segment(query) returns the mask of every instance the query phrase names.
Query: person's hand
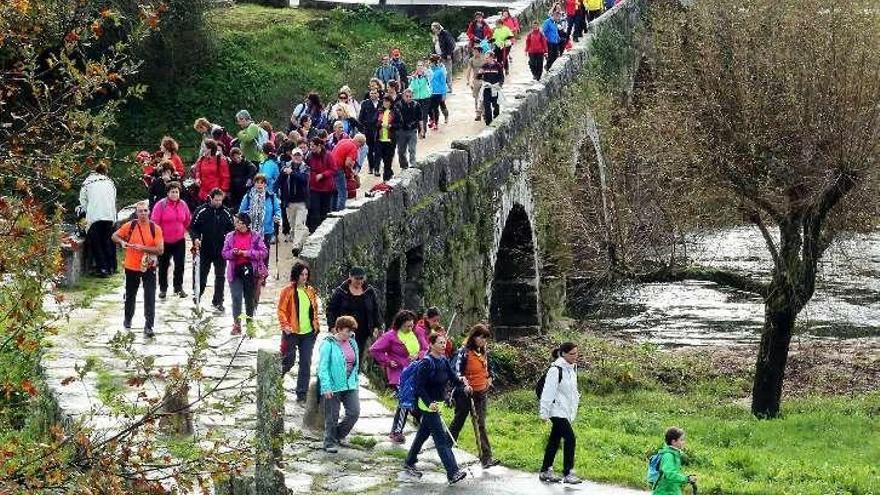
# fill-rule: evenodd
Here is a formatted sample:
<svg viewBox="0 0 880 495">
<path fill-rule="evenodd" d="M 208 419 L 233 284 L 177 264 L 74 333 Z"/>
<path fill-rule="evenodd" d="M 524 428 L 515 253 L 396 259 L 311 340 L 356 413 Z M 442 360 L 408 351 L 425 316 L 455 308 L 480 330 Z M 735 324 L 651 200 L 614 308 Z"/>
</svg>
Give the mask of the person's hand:
<svg viewBox="0 0 880 495">
<path fill-rule="evenodd" d="M 321 181 L 323 178 L 324 177 L 323 173 L 318 173 L 316 176 L 316 181 Z"/>
<path fill-rule="evenodd" d="M 282 332 L 285 334 L 290 334 L 292 333 L 292 329 L 289 327 L 282 327 Z"/>
<path fill-rule="evenodd" d="M 465 385 L 464 389 L 465 393 L 469 395 L 472 394 L 473 390 L 471 386 L 469 385 Z"/>
<path fill-rule="evenodd" d="M 119 244 L 121 249 L 125 250 L 128 246 L 128 243 L 124 240 L 120 240 Z"/>
<path fill-rule="evenodd" d="M 374 339 L 378 339 L 381 333 L 381 331 L 379 328 L 375 328 L 373 329 L 373 333 L 372 335 Z"/>
<path fill-rule="evenodd" d="M 333 398 L 333 393 L 331 392 L 325 392 L 327 393 L 323 394 L 324 398 L 328 400 Z"/>
<path fill-rule="evenodd" d="M 688 478 L 688 482 L 692 484 L 695 484 L 697 481 L 697 476 L 695 475 L 689 475 Z"/>
<path fill-rule="evenodd" d="M 197 185 L 201 185 L 201 180 L 199 179 L 195 179 L 195 184 Z"/>
<path fill-rule="evenodd" d="M 390 361 L 389 363 L 389 367 L 393 369 L 395 369 L 399 367 L 399 364 L 395 361 Z"/>
<path fill-rule="evenodd" d="M 429 410 L 432 412 L 437 412 L 439 408 L 439 406 L 437 402 L 432 402 L 429 407 Z"/>
<path fill-rule="evenodd" d="M 493 381 L 491 377 L 487 379 L 488 387 L 492 387 Z"/>
</svg>

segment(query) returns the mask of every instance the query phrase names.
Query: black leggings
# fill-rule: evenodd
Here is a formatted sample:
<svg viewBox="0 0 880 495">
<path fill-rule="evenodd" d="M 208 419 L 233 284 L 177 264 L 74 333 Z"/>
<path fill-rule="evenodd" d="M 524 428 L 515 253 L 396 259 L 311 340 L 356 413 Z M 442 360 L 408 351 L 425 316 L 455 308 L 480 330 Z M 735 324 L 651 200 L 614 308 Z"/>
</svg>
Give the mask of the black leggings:
<svg viewBox="0 0 880 495">
<path fill-rule="evenodd" d="M 571 424 L 567 418 L 551 417 L 552 426 L 546 447 L 541 472 L 546 471 L 552 467 L 557 452 L 560 446 L 560 442 L 564 440 L 563 457 L 563 475 L 568 475 L 573 468 L 576 439 Z"/>
<path fill-rule="evenodd" d="M 444 100 L 444 95 L 440 94 L 434 94 L 431 98 L 430 116 L 433 121 L 435 125 L 439 122 L 439 118 L 440 113 L 441 111 L 445 118 L 448 120 L 449 113 L 446 104 Z"/>
<path fill-rule="evenodd" d="M 186 250 L 186 242 L 184 238 L 176 242 L 165 242 L 163 254 L 158 256 L 158 279 L 159 289 L 161 293 L 166 293 L 168 286 L 168 272 L 170 264 L 173 258 L 174 266 L 172 283 L 174 292 L 180 292 L 183 288 L 184 261 Z"/>
</svg>

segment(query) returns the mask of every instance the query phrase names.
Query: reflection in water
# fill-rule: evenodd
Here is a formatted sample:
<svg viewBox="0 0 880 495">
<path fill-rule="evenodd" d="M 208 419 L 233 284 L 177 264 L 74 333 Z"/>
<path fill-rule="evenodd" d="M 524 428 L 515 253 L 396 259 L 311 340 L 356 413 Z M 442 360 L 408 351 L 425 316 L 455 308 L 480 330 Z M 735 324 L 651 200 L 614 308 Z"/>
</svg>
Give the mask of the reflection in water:
<svg viewBox="0 0 880 495">
<path fill-rule="evenodd" d="M 620 288 L 595 301 L 595 311 L 585 318 L 600 329 L 616 333 L 633 335 L 642 340 L 665 345 L 729 345 L 753 343 L 757 341 L 763 321 L 763 305 L 759 297 L 722 287 L 710 282 L 687 281 L 679 283 L 645 284 Z M 880 231 L 867 235 L 853 235 L 839 240 L 827 250 L 820 267 L 814 296 L 799 316 L 796 332 L 806 338 L 868 338 L 880 340 Z M 712 232 L 692 239 L 688 253 L 696 264 L 719 267 L 756 275 L 766 280 L 771 266 L 769 254 L 757 229 L 743 227 Z"/>
</svg>

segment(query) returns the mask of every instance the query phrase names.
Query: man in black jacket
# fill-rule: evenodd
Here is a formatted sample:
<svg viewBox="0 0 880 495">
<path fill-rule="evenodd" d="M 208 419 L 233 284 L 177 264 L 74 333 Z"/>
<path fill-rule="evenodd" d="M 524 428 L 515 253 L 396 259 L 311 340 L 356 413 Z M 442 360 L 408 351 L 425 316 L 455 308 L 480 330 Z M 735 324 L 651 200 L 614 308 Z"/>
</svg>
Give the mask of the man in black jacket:
<svg viewBox="0 0 880 495">
<path fill-rule="evenodd" d="M 369 90 L 369 98 L 362 102 L 358 118 L 364 134 L 366 138 L 366 142 L 368 149 L 368 153 L 367 157 L 370 173 L 378 177 L 380 166 L 380 153 L 377 140 L 378 126 L 378 119 L 379 113 L 382 107 L 378 90 L 374 88 Z"/>
<path fill-rule="evenodd" d="M 332 295 L 326 311 L 329 328 L 334 328 L 337 317 L 350 316 L 354 317 L 358 325 L 355 336 L 361 360 L 369 338 L 373 334 L 378 335 L 382 323 L 380 317 L 377 297 L 375 289 L 366 282 L 366 271 L 361 267 L 356 266 L 351 268 L 348 279 L 335 289 Z"/>
<path fill-rule="evenodd" d="M 225 194 L 221 189 L 215 188 L 210 193 L 208 201 L 197 209 L 190 226 L 190 233 L 193 243 L 193 249 L 200 252 L 199 276 L 200 280 L 199 297 L 204 293 L 207 277 L 212 265 L 214 269 L 214 292 L 212 300 L 212 305 L 217 312 L 221 313 L 225 311 L 223 306 L 226 274 L 226 263 L 221 254 L 226 234 L 234 230 L 232 213 L 223 204 Z"/>
<path fill-rule="evenodd" d="M 298 255 L 308 235 L 308 229 L 306 225 L 307 214 L 309 169 L 305 162 L 302 150 L 297 146 L 290 153 L 290 160 L 285 162 L 281 169 L 281 173 L 276 183 L 282 206 L 282 233 L 284 234 L 285 242 L 292 241 L 294 257 Z"/>
<path fill-rule="evenodd" d="M 408 169 L 410 162 L 416 162 L 416 148 L 418 140 L 417 134 L 422 116 L 421 106 L 413 100 L 413 91 L 408 88 L 404 90 L 402 99 L 398 104 L 398 111 L 401 118 L 396 131 L 396 135 L 398 158 L 401 170 Z M 407 160 L 407 151 L 409 156 Z"/>
<path fill-rule="evenodd" d="M 442 62 L 446 68 L 447 74 L 447 91 L 452 92 L 451 84 L 453 67 L 453 59 L 456 42 L 452 34 L 447 30 L 438 22 L 432 22 L 431 27 L 434 37 L 434 46 L 433 50 L 435 54 L 440 55 Z"/>
</svg>

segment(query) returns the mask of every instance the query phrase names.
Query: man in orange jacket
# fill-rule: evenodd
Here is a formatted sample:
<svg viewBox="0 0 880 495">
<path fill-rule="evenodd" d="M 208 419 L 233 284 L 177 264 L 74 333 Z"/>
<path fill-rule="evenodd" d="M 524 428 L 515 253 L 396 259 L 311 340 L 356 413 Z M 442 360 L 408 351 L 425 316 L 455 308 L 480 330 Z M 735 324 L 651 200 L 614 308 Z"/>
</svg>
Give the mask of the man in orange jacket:
<svg viewBox="0 0 880 495">
<path fill-rule="evenodd" d="M 279 299 L 277 313 L 282 334 L 281 348 L 282 360 L 282 374 L 287 373 L 293 366 L 299 351 L 299 364 L 296 389 L 297 402 L 304 402 L 308 388 L 311 368 L 311 357 L 317 334 L 320 330 L 318 318 L 317 290 L 309 284 L 310 270 L 306 263 L 296 262 L 291 269 L 290 284 L 282 289 Z"/>
</svg>

